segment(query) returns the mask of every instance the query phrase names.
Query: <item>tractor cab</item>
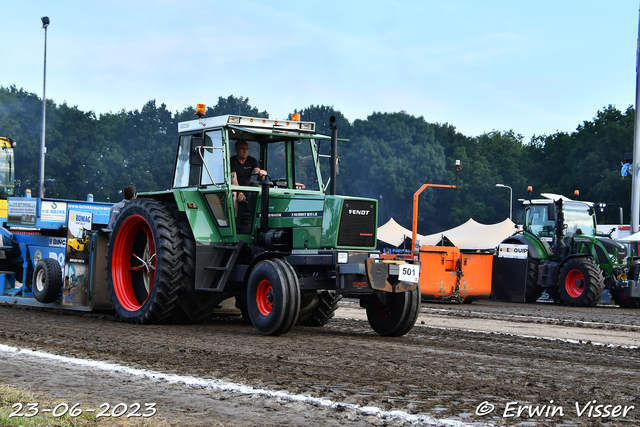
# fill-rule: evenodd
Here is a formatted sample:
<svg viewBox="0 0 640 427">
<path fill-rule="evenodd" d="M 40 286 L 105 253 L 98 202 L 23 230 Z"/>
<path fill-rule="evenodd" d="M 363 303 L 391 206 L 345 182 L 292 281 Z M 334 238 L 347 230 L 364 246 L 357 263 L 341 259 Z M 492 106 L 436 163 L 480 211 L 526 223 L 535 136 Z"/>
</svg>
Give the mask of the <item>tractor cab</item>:
<svg viewBox="0 0 640 427">
<path fill-rule="evenodd" d="M 574 238 L 580 236 L 595 238 L 597 229 L 595 213 L 591 203 L 567 200 L 562 200 L 561 212 L 559 212 L 555 202 L 547 199 L 539 199 L 525 202 L 525 213 L 524 230 L 539 238 L 549 255 L 553 255 L 554 239 L 561 237 L 565 246 L 572 251 L 575 244 L 585 242 L 576 242 Z M 558 222 L 558 215 L 562 214 L 563 221 Z M 562 227 L 558 235 L 557 226 Z"/>
<path fill-rule="evenodd" d="M 183 122 L 178 125 L 180 135 L 172 188 L 181 192 L 198 191 L 208 206 L 223 240 L 255 242 L 258 229 L 266 233 L 267 216 L 269 221 L 280 221 L 283 227 L 291 228 L 297 225 L 310 226 L 314 229 L 311 233 L 319 233 L 323 210 L 325 183 L 320 172 L 320 162 L 319 145 L 324 141 L 327 145 L 332 137 L 315 133 L 315 123 L 292 120 L 277 120 L 240 116 L 226 115 Z M 267 172 L 267 178 L 262 180 L 254 173 L 239 180 L 236 186 L 231 179 L 231 170 L 241 142 L 248 145 L 249 151 L 248 155 L 256 160 L 258 168 Z M 307 247 L 314 242 L 319 245 L 320 234 L 306 241 Z M 198 220 L 189 216 L 189 204 L 186 213 L 192 222 Z M 290 236 L 282 238 L 289 245 Z"/>
</svg>

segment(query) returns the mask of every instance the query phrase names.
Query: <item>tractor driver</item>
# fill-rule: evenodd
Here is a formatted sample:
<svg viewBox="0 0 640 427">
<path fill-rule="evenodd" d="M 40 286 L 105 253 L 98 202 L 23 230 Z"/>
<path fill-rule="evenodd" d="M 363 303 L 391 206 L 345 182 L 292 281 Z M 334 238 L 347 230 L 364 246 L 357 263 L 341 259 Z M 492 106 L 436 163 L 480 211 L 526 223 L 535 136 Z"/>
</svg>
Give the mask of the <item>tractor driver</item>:
<svg viewBox="0 0 640 427">
<path fill-rule="evenodd" d="M 232 185 L 248 185 L 251 177 L 254 173 L 260 181 L 267 175 L 266 171 L 259 168 L 258 161 L 253 157 L 249 155 L 249 146 L 247 142 L 243 140 L 238 140 L 235 145 L 235 151 L 236 155 L 230 158 L 231 181 Z M 236 194 L 234 191 L 234 208 L 237 213 L 237 202 L 246 202 L 246 196 L 241 192 Z"/>
</svg>

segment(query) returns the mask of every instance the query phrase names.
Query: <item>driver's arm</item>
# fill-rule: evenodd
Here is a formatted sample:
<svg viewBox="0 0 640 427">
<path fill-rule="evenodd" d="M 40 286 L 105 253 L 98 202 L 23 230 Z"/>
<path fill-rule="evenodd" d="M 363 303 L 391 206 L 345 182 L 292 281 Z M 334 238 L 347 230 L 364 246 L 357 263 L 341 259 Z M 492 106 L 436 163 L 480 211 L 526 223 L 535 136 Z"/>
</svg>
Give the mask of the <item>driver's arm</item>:
<svg viewBox="0 0 640 427">
<path fill-rule="evenodd" d="M 255 169 L 254 167 L 253 173 L 257 175 L 259 180 L 263 180 L 266 176 L 267 174 L 266 170 L 261 170 L 260 168 L 256 167 Z"/>
<path fill-rule="evenodd" d="M 237 201 L 243 202 L 246 198 L 244 194 L 242 193 L 238 193 L 234 191 L 233 193 L 232 191 L 234 202 L 234 207 L 236 207 Z M 231 172 L 231 184 L 236 186 L 240 185 L 238 183 L 237 176 L 236 172 Z"/>
</svg>

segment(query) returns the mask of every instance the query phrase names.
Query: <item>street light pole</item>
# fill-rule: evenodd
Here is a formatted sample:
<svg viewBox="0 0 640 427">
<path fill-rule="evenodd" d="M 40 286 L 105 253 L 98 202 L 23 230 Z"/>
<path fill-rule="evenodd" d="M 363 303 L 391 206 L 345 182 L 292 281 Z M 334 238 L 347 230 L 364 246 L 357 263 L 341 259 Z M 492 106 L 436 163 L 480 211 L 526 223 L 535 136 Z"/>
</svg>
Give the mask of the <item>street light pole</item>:
<svg viewBox="0 0 640 427">
<path fill-rule="evenodd" d="M 496 188 L 497 187 L 509 188 L 510 192 L 510 220 L 512 220 L 512 188 L 509 186 L 501 184 L 496 184 Z"/>
<path fill-rule="evenodd" d="M 42 131 L 40 155 L 39 184 L 39 198 L 44 198 L 44 173 L 45 153 L 46 149 L 45 144 L 46 110 L 46 56 L 47 34 L 47 28 L 50 22 L 49 18 L 45 16 L 41 18 L 44 30 L 45 30 L 44 59 L 43 95 L 42 124 Z"/>
</svg>

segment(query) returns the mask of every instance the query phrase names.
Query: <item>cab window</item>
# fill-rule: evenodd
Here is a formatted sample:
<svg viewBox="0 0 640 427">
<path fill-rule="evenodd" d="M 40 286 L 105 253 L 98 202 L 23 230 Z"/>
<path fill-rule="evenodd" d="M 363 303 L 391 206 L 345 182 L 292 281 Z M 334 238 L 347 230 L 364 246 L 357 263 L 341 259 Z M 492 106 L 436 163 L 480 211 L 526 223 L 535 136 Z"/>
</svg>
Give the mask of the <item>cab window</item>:
<svg viewBox="0 0 640 427">
<path fill-rule="evenodd" d="M 192 138 L 198 135 L 184 135 L 180 137 L 180 141 L 176 158 L 176 163 L 174 175 L 173 186 L 175 188 L 195 186 L 198 184 L 201 166 L 191 166 L 189 162 L 191 142 Z"/>
<path fill-rule="evenodd" d="M 316 164 L 311 147 L 311 141 L 307 139 L 295 141 L 294 146 L 295 168 L 295 188 L 311 190 L 319 190 L 319 184 L 316 173 Z"/>
<path fill-rule="evenodd" d="M 212 131 L 205 134 L 203 154 L 204 161 L 204 165 L 202 169 L 201 185 L 220 184 L 224 183 L 224 149 L 222 139 L 222 132 L 218 130 L 216 131 Z"/>
</svg>

